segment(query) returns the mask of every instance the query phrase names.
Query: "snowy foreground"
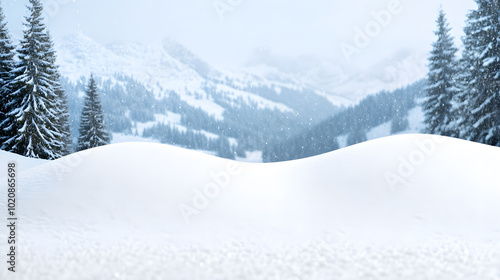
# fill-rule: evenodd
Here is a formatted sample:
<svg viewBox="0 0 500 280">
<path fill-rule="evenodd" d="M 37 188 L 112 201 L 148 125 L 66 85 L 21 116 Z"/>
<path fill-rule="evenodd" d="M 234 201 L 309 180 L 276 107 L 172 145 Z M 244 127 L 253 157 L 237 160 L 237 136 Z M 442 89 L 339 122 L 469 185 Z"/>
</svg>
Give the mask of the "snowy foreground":
<svg viewBox="0 0 500 280">
<path fill-rule="evenodd" d="M 252 164 L 232 162 L 195 152 L 160 144 L 130 143 L 112 145 L 77 154 L 52 162 L 26 159 L 4 152 L 0 153 L 0 164 L 5 167 L 8 160 L 16 159 L 20 168 L 19 177 L 18 265 L 15 277 L 2 265 L 0 279 L 267 279 L 288 280 L 343 279 L 500 279 L 500 149 L 459 140 L 423 135 L 403 135 L 379 139 L 313 158 L 276 164 Z M 6 221 L 6 180 L 3 174 L 0 196 L 1 219 Z M 1 254 L 7 253 L 5 232 L 0 247 Z"/>
</svg>

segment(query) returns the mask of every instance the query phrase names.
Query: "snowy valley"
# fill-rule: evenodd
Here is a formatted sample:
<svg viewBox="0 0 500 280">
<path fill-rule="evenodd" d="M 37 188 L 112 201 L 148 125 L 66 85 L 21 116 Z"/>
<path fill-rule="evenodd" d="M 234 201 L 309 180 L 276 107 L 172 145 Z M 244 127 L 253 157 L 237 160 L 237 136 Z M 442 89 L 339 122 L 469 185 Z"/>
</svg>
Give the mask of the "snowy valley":
<svg viewBox="0 0 500 280">
<path fill-rule="evenodd" d="M 114 136 L 112 142 L 144 141 L 165 143 L 202 151 L 228 158 L 250 161 L 263 161 L 252 156 L 263 151 L 269 145 L 283 142 L 305 130 L 309 130 L 322 121 L 356 104 L 368 94 L 376 93 L 379 89 L 401 87 L 423 76 L 409 66 L 422 64 L 410 56 L 398 63 L 389 63 L 374 77 L 353 77 L 337 72 L 326 74 L 321 68 L 324 64 L 318 66 L 318 73 L 299 76 L 285 73 L 271 67 L 253 66 L 237 73 L 213 67 L 173 40 L 166 39 L 159 45 L 131 43 L 116 43 L 103 46 L 81 33 L 56 40 L 60 70 L 63 77 L 63 86 L 68 94 L 73 136 L 77 134 L 82 98 L 88 76 L 93 73 L 99 81 L 107 123 Z M 329 92 L 324 91 L 325 81 L 319 77 L 333 75 L 341 79 L 328 85 Z M 395 73 L 401 75 L 409 70 L 407 78 L 395 77 Z M 413 130 L 408 132 L 421 132 Z"/>
</svg>

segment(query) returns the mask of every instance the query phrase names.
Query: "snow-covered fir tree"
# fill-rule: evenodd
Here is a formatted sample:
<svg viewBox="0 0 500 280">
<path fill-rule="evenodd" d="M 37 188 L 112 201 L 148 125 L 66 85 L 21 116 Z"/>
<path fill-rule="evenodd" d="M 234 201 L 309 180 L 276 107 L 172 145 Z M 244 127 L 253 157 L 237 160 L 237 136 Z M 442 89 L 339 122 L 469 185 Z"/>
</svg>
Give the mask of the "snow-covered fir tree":
<svg viewBox="0 0 500 280">
<path fill-rule="evenodd" d="M 429 61 L 428 86 L 426 90 L 427 96 L 423 104 L 423 108 L 425 113 L 425 121 L 427 133 L 451 136 L 455 134 L 454 129 L 448 125 L 456 121 L 453 115 L 452 104 L 452 100 L 459 90 L 456 84 L 457 68 L 456 56 L 457 48 L 454 47 L 453 39 L 449 33 L 451 29 L 446 19 L 444 11 L 440 10 L 437 22 L 438 29 L 434 32 L 438 37 L 437 41 L 433 43 L 433 49 Z"/>
<path fill-rule="evenodd" d="M 347 138 L 347 144 L 348 146 L 358 144 L 367 141 L 367 137 L 366 132 L 364 129 L 357 127 L 350 132 Z"/>
<path fill-rule="evenodd" d="M 58 118 L 59 116 L 58 125 L 62 136 L 62 140 L 64 144 L 61 150 L 62 155 L 70 155 L 73 151 L 73 139 L 71 134 L 70 117 L 68 101 L 67 95 L 62 87 L 63 86 L 58 85 L 58 86 L 55 90 L 59 98 L 60 103 L 59 107 L 59 113 Z"/>
<path fill-rule="evenodd" d="M 109 144 L 110 139 L 104 123 L 104 115 L 100 99 L 97 88 L 96 82 L 93 76 L 91 75 L 87 88 L 81 117 L 77 150 L 80 151 Z"/>
<path fill-rule="evenodd" d="M 476 0 L 479 9 L 473 11 L 469 14 L 465 31 L 466 33 L 464 40 L 466 58 L 464 61 L 467 72 L 465 73 L 469 78 L 468 84 L 464 89 L 465 93 L 462 93 L 462 111 L 470 116 L 465 120 L 465 124 L 469 129 L 465 137 L 470 140 L 495 146 L 500 146 L 500 18 L 500 2 L 495 0 Z"/>
<path fill-rule="evenodd" d="M 228 139 L 228 138 L 222 136 L 218 139 L 217 144 L 217 156 L 228 159 L 234 159 L 235 157 L 234 153 L 231 148 L 231 145 Z"/>
<path fill-rule="evenodd" d="M 57 127 L 61 134 L 61 139 L 64 145 L 61 147 L 60 154 L 64 156 L 72 153 L 73 147 L 73 140 L 71 134 L 70 124 L 69 121 L 70 117 L 67 96 L 60 82 L 61 78 L 56 61 L 56 54 L 53 42 L 49 33 L 46 33 L 50 36 L 46 36 L 46 42 L 50 45 L 50 49 L 47 53 L 47 59 L 51 62 L 49 65 L 49 71 L 52 72 L 53 89 L 57 97 L 57 104 L 54 105 L 58 113 L 57 114 L 58 119 L 56 123 Z"/>
<path fill-rule="evenodd" d="M 468 125 L 472 122 L 470 102 L 469 104 L 470 96 L 474 94 L 474 87 L 471 86 L 475 81 L 474 75 L 476 70 L 479 69 L 479 60 L 473 50 L 475 42 L 472 35 L 475 31 L 474 23 L 480 16 L 475 10 L 468 13 L 469 24 L 463 29 L 466 35 L 462 38 L 464 49 L 462 52 L 462 56 L 458 63 L 457 86 L 459 89 L 458 93 L 454 96 L 453 103 L 453 114 L 456 118 L 456 121 L 450 123 L 451 130 L 455 131 L 455 135 L 452 136 L 464 139 L 469 140 L 472 133 L 472 126 Z"/>
<path fill-rule="evenodd" d="M 11 118 L 7 116 L 9 109 L 8 104 L 10 100 L 7 95 L 10 93 L 10 89 L 9 85 L 13 77 L 12 72 L 15 65 L 14 56 L 15 58 L 15 47 L 12 43 L 7 27 L 7 25 L 2 8 L 0 6 L 0 148 L 2 147 L 4 142 L 15 134 L 12 124 Z"/>
<path fill-rule="evenodd" d="M 410 125 L 407 116 L 407 112 L 400 108 L 397 108 L 391 123 L 391 129 L 390 131 L 391 135 L 401 132 L 408 129 Z"/>
<path fill-rule="evenodd" d="M 10 84 L 11 89 L 8 115 L 12 121 L 12 127 L 16 133 L 4 142 L 4 148 L 9 151 L 32 158 L 55 159 L 63 156 L 64 143 L 63 136 L 59 129 L 60 127 L 58 115 L 61 111 L 58 107 L 61 103 L 54 87 L 57 85 L 53 55 L 54 51 L 42 17 L 43 7 L 39 0 L 29 0 L 29 15 L 26 19 L 23 37 L 18 48 L 18 60 L 12 73 L 15 77 Z"/>
</svg>

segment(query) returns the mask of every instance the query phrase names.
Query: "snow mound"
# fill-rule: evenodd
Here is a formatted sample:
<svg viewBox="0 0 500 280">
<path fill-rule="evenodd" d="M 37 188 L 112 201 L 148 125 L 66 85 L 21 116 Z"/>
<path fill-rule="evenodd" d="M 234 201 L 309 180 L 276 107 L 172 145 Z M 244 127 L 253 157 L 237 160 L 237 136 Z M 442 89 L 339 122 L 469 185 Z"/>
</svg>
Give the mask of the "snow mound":
<svg viewBox="0 0 500 280">
<path fill-rule="evenodd" d="M 498 263 L 500 255 L 500 176 L 500 149 L 455 139 L 425 135 L 402 135 L 378 139 L 308 159 L 270 164 L 239 163 L 171 146 L 149 143 L 127 143 L 111 145 L 72 155 L 53 162 L 40 162 L 0 152 L 2 163 L 15 158 L 20 168 L 31 166 L 19 173 L 19 279 L 334 279 L 473 279 L 497 279 L 500 275 Z M 6 209 L 6 191 L 1 191 L 0 208 Z M 6 252 L 6 242 L 1 242 L 0 251 Z M 0 274 L 2 279 L 8 276 L 5 268 Z M 1 212 L 5 221 L 6 210 Z"/>
<path fill-rule="evenodd" d="M 0 162 L 1 166 L 6 167 L 10 162 L 21 163 L 19 167 L 18 171 L 24 171 L 31 168 L 47 163 L 48 161 L 37 159 L 32 159 L 28 158 L 15 154 L 7 152 L 0 150 Z"/>
</svg>

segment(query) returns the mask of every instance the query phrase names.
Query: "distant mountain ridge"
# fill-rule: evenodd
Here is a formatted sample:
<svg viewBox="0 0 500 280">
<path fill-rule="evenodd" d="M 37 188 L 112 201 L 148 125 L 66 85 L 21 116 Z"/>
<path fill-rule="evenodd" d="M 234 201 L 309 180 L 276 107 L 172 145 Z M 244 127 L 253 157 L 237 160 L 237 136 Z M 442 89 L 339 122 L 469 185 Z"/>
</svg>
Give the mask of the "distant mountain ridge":
<svg viewBox="0 0 500 280">
<path fill-rule="evenodd" d="M 384 87 L 391 88 L 397 85 L 411 83 L 413 77 L 400 69 L 411 67 L 418 69 L 420 57 L 416 55 L 402 55 L 397 59 L 380 66 L 374 78 L 366 73 L 355 76 L 344 74 L 343 70 L 327 61 L 317 62 L 317 68 L 312 67 L 299 69 L 297 73 L 288 73 L 276 67 L 264 64 L 255 64 L 237 72 L 228 71 L 211 65 L 174 40 L 164 39 L 160 44 L 128 43 L 113 43 L 105 46 L 82 34 L 77 34 L 55 39 L 55 44 L 61 73 L 64 79 L 63 83 L 69 95 L 73 134 L 77 135 L 81 100 L 87 78 L 91 73 L 98 77 L 109 128 L 114 134 L 138 137 L 194 149 L 208 151 L 231 158 L 245 156 L 247 152 L 265 150 L 269 143 L 283 142 L 301 131 L 308 130 L 321 121 L 338 113 L 346 106 L 354 104 L 371 92 Z M 419 76 L 419 70 L 415 70 L 415 76 Z M 331 94 L 338 89 L 339 95 Z"/>
<path fill-rule="evenodd" d="M 114 79 L 115 74 L 119 73 L 133 78 L 155 94 L 156 99 L 163 99 L 165 92 L 175 92 L 187 103 L 217 117 L 221 117 L 223 110 L 206 91 L 207 87 L 216 88 L 218 92 L 223 92 L 227 94 L 229 100 L 237 98 L 244 92 L 247 96 L 246 101 L 254 101 L 272 109 L 285 107 L 277 104 L 275 100 L 266 101 L 258 97 L 258 93 L 251 88 L 269 88 L 279 94 L 283 87 L 297 92 L 306 91 L 322 96 L 316 93 L 314 88 L 308 88 L 290 79 L 286 80 L 281 79 L 275 80 L 252 74 L 235 74 L 231 72 L 223 72 L 209 65 L 181 45 L 170 39 L 165 39 L 161 45 L 133 43 L 116 43 L 103 46 L 82 34 L 75 34 L 56 40 L 56 45 L 61 74 L 76 83 L 83 76 L 89 76 L 91 72 L 103 79 Z M 192 100 L 194 95 L 198 96 L 198 100 Z"/>
<path fill-rule="evenodd" d="M 70 98 L 70 105 L 73 133 L 77 134 L 82 93 L 85 89 L 86 78 L 92 73 L 98 78 L 103 98 L 103 102 L 109 128 L 114 134 L 131 135 L 138 137 L 148 137 L 158 141 L 190 148 L 212 151 L 233 158 L 236 153 L 244 158 L 246 151 L 263 150 L 265 144 L 275 137 L 285 137 L 291 131 L 305 128 L 339 111 L 339 107 L 330 103 L 326 97 L 312 89 L 289 80 L 270 80 L 253 74 L 235 74 L 212 67 L 172 40 L 165 40 L 159 45 L 149 45 L 134 43 L 117 43 L 104 46 L 79 33 L 56 41 L 56 48 L 64 86 Z"/>
</svg>

